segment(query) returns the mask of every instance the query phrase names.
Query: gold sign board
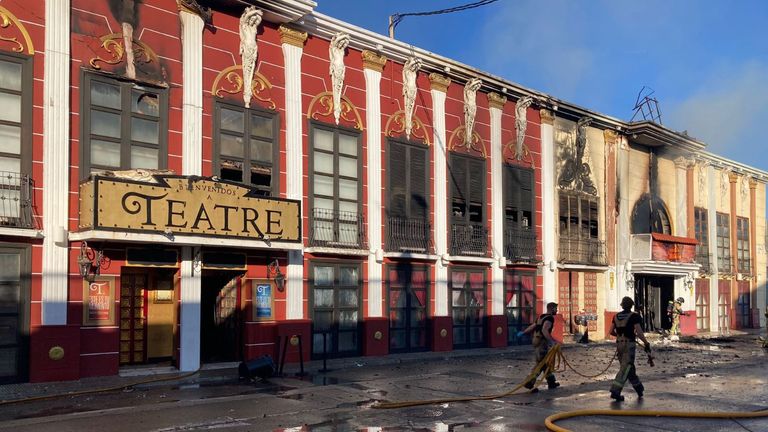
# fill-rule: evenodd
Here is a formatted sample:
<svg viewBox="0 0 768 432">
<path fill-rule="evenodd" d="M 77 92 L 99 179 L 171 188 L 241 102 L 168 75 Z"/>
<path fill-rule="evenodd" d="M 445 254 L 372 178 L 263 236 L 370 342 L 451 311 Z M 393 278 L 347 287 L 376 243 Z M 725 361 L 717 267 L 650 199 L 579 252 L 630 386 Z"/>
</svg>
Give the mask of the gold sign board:
<svg viewBox="0 0 768 432">
<path fill-rule="evenodd" d="M 152 182 L 97 175 L 80 184 L 80 229 L 89 229 L 161 233 L 166 235 L 189 234 L 274 241 L 301 242 L 300 201 L 257 196 L 255 189 L 233 183 L 194 176 L 155 175 Z"/>
</svg>

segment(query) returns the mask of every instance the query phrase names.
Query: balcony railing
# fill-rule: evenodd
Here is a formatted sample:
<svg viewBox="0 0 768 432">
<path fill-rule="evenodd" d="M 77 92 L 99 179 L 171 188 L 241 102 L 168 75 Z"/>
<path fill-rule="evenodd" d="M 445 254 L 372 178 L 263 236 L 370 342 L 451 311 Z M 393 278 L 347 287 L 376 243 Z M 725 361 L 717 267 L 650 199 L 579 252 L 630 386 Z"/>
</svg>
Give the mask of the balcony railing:
<svg viewBox="0 0 768 432">
<path fill-rule="evenodd" d="M 515 262 L 533 262 L 538 261 L 536 250 L 536 237 L 535 232 L 531 229 L 522 229 L 516 226 L 506 226 L 504 233 L 505 258 L 510 261 Z"/>
<path fill-rule="evenodd" d="M 605 242 L 595 239 L 580 239 L 560 238 L 559 257 L 559 261 L 564 263 L 575 264 L 600 265 L 606 265 L 607 261 L 605 247 Z"/>
<path fill-rule="evenodd" d="M 420 218 L 410 218 L 388 217 L 387 224 L 386 251 L 399 252 L 422 253 L 433 253 L 431 233 L 431 226 L 428 220 Z"/>
<path fill-rule="evenodd" d="M 315 208 L 312 212 L 312 218 L 310 222 L 309 245 L 317 247 L 327 247 L 351 249 L 363 249 L 367 248 L 366 236 L 363 215 L 357 212 L 338 211 L 330 209 L 320 208 Z"/>
<path fill-rule="evenodd" d="M 32 211 L 32 184 L 29 176 L 24 174 L 13 172 L 0 171 L 0 227 L 29 228 L 34 228 L 34 221 Z"/>
<path fill-rule="evenodd" d="M 701 265 L 701 271 L 705 273 L 710 273 L 712 265 L 712 254 L 705 252 L 700 252 L 696 251 L 695 262 Z"/>
<path fill-rule="evenodd" d="M 458 256 L 486 256 L 488 251 L 488 229 L 481 225 L 465 224 L 453 224 L 451 228 L 451 255 Z"/>
</svg>

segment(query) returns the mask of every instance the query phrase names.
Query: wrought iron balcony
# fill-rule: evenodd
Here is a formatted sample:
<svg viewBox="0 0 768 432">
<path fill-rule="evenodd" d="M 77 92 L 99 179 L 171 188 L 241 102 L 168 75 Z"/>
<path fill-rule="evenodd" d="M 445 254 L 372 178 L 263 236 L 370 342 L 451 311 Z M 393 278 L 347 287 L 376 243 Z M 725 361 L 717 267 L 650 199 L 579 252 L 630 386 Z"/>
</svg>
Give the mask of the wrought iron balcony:
<svg viewBox="0 0 768 432">
<path fill-rule="evenodd" d="M 710 273 L 712 265 L 712 255 L 707 252 L 702 252 L 696 251 L 695 262 L 701 265 L 701 271 L 704 273 Z"/>
<path fill-rule="evenodd" d="M 0 227 L 29 228 L 34 228 L 34 220 L 32 210 L 32 185 L 30 177 L 28 175 L 15 172 L 0 171 Z"/>
<path fill-rule="evenodd" d="M 419 218 L 410 218 L 388 217 L 387 223 L 386 242 L 386 250 L 394 252 L 432 253 L 433 249 L 431 233 L 431 225 L 427 219 Z"/>
<path fill-rule="evenodd" d="M 451 228 L 451 255 L 458 256 L 487 256 L 488 250 L 488 229 L 481 225 L 465 224 L 453 224 Z"/>
<path fill-rule="evenodd" d="M 536 246 L 536 238 L 535 231 L 531 229 L 523 229 L 516 226 L 508 225 L 504 231 L 504 251 L 506 259 L 512 262 L 533 262 L 538 261 Z"/>
<path fill-rule="evenodd" d="M 320 208 L 315 208 L 312 212 L 312 216 L 310 221 L 309 246 L 320 247 L 326 247 L 350 249 L 363 249 L 367 248 L 366 236 L 363 215 L 357 212 L 338 211 L 330 209 Z"/>
<path fill-rule="evenodd" d="M 575 264 L 598 265 L 607 265 L 605 246 L 605 242 L 595 239 L 573 239 L 561 236 L 559 246 L 559 261 L 564 263 Z"/>
</svg>

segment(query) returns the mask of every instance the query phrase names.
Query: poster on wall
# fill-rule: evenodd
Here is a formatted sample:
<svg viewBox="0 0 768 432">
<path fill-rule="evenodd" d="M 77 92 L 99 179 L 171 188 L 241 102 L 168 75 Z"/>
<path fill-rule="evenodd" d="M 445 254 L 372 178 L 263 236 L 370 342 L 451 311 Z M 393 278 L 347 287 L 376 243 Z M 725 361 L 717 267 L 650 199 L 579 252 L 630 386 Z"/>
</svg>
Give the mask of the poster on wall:
<svg viewBox="0 0 768 432">
<path fill-rule="evenodd" d="M 83 280 L 83 326 L 89 326 L 114 325 L 115 303 L 115 278 L 110 276 L 98 276 L 91 281 Z"/>
<path fill-rule="evenodd" d="M 252 288 L 253 317 L 254 321 L 274 320 L 274 288 L 272 283 L 270 280 L 262 279 L 257 279 L 255 280 L 251 280 Z"/>
</svg>

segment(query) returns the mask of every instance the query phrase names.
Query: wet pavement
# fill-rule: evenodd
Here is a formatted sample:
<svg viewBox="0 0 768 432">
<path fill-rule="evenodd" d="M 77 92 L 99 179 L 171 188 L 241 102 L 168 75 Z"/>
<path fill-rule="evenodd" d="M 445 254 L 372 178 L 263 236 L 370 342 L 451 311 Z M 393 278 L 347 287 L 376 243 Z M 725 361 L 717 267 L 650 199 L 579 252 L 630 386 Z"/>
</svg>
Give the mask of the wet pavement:
<svg viewBox="0 0 768 432">
<path fill-rule="evenodd" d="M 618 367 L 617 362 L 596 379 L 585 378 L 569 370 L 557 374 L 562 387 L 550 391 L 542 384 L 540 392 L 464 403 L 446 403 L 389 410 L 373 409 L 375 403 L 501 394 L 511 389 L 527 375 L 533 365 L 531 347 L 514 347 L 440 353 L 414 353 L 381 357 L 328 360 L 329 371 L 321 374 L 322 362 L 311 362 L 304 367 L 308 373 L 298 378 L 296 365 L 286 365 L 286 376 L 254 381 L 238 379 L 236 367 L 208 370 L 183 379 L 130 386 L 147 376 L 90 378 L 74 382 L 0 386 L 1 400 L 71 393 L 59 398 L 0 405 L 0 430 L 27 431 L 78 431 L 89 430 L 170 432 L 221 429 L 236 431 L 323 432 L 368 431 L 544 431 L 544 419 L 554 413 L 578 409 L 673 410 L 694 412 L 729 411 L 752 411 L 768 409 L 768 383 L 767 351 L 758 344 L 756 334 L 741 334 L 723 338 L 685 338 L 678 342 L 654 340 L 655 368 L 648 367 L 644 353 L 637 353 L 638 374 L 646 386 L 645 398 L 639 400 L 629 385 L 625 389 L 626 402 L 612 404 L 607 391 Z M 592 417 L 563 420 L 559 426 L 581 431 L 691 431 L 768 431 L 768 418 L 731 420 L 675 419 L 644 417 Z M 572 366 L 584 375 L 595 374 L 606 368 L 615 349 L 612 343 L 566 344 L 562 351 Z M 73 396 L 73 392 L 114 386 L 118 390 Z"/>
</svg>

